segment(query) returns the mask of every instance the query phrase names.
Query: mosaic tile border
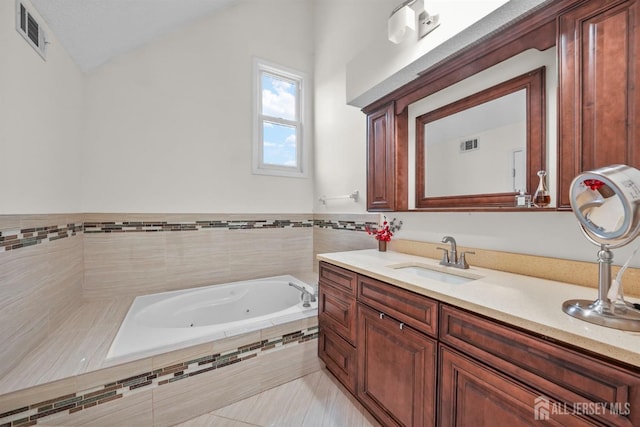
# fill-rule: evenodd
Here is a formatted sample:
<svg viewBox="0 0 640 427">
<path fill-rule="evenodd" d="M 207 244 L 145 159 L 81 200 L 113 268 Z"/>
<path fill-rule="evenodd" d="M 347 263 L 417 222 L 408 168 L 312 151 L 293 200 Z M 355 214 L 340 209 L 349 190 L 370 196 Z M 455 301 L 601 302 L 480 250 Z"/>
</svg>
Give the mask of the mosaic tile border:
<svg viewBox="0 0 640 427">
<path fill-rule="evenodd" d="M 375 228 L 379 227 L 377 222 L 361 222 L 342 220 L 314 220 L 314 226 L 321 228 L 327 228 L 339 230 L 359 231 L 366 232 L 366 227 Z"/>
<path fill-rule="evenodd" d="M 0 231 L 0 252 L 4 252 L 14 250 L 39 244 L 49 242 L 73 236 L 83 231 L 83 223 L 71 223 L 71 224 L 29 228 L 13 231 Z"/>
<path fill-rule="evenodd" d="M 137 392 L 144 391 L 254 358 L 267 353 L 282 350 L 285 346 L 304 343 L 318 338 L 318 326 L 313 326 L 305 329 L 285 334 L 281 336 L 248 344 L 225 352 L 210 355 L 146 372 L 97 387 L 58 397 L 19 408 L 0 414 L 0 427 L 23 427 L 35 425 L 40 421 L 45 422 L 47 417 L 66 411 L 71 414 L 105 403 L 131 395 Z"/>
<path fill-rule="evenodd" d="M 187 231 L 196 231 L 210 229 L 246 230 L 272 228 L 305 228 L 314 227 L 366 232 L 366 227 L 377 227 L 377 222 L 361 222 L 341 220 L 297 220 L 277 219 L 275 220 L 204 220 L 192 222 L 137 221 L 107 222 L 84 222 L 84 231 L 88 233 L 142 232 Z"/>
<path fill-rule="evenodd" d="M 362 222 L 342 220 L 320 220 L 316 219 L 300 220 L 276 219 L 274 220 L 205 220 L 189 222 L 141 221 L 88 222 L 28 228 L 17 230 L 0 231 L 0 252 L 5 252 L 74 236 L 82 232 L 90 234 L 109 233 L 152 232 L 187 231 L 199 231 L 211 229 L 245 230 L 268 229 L 301 228 L 309 228 L 316 227 L 326 229 L 366 232 L 366 227 L 377 228 L 377 222 Z"/>
<path fill-rule="evenodd" d="M 288 228 L 305 228 L 314 226 L 314 220 L 299 220 L 277 219 L 275 220 L 205 220 L 190 222 L 141 221 L 103 222 L 84 222 L 84 229 L 85 233 L 107 233 L 130 232 L 155 232 L 178 231 L 198 231 L 208 229 L 221 229 L 238 230 L 275 228 L 279 229 Z"/>
</svg>

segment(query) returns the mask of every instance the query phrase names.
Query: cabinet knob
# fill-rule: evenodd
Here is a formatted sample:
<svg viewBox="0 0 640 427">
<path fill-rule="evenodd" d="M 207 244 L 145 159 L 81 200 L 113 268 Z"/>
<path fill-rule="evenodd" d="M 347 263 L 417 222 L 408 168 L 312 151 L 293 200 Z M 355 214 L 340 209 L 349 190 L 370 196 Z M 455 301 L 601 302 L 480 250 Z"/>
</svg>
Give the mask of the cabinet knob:
<svg viewBox="0 0 640 427">
<path fill-rule="evenodd" d="M 384 317 L 385 316 L 384 313 L 379 313 L 379 318 L 382 320 Z"/>
<path fill-rule="evenodd" d="M 399 326 L 400 330 L 403 330 L 404 326 L 404 323 L 400 323 Z"/>
</svg>

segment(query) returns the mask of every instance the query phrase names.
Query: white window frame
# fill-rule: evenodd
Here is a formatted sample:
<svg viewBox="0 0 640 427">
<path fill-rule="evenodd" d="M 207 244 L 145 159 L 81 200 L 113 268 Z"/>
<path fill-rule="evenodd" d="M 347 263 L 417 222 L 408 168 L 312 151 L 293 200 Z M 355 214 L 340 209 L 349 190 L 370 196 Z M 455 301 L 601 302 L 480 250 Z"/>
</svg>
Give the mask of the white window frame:
<svg viewBox="0 0 640 427">
<path fill-rule="evenodd" d="M 307 177 L 307 148 L 304 123 L 306 118 L 304 97 L 306 81 L 306 77 L 304 73 L 262 60 L 254 57 L 253 66 L 253 168 L 253 174 L 293 177 L 302 178 Z M 262 114 L 262 76 L 265 72 L 277 78 L 290 81 L 297 85 L 296 110 L 296 120 L 287 120 Z M 263 125 L 265 121 L 283 125 L 295 127 L 296 131 L 296 166 L 294 167 L 264 163 L 263 150 Z"/>
</svg>

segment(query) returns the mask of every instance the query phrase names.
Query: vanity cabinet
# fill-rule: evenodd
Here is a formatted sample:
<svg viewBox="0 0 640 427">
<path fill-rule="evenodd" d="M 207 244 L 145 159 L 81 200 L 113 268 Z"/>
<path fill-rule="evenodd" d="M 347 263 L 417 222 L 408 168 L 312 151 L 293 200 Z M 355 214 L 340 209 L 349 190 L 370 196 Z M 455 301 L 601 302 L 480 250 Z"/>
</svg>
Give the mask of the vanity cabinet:
<svg viewBox="0 0 640 427">
<path fill-rule="evenodd" d="M 384 424 L 390 426 L 435 426 L 436 363 L 437 343 L 435 337 L 437 329 L 437 302 L 430 299 L 359 274 L 358 279 L 358 332 L 357 351 L 358 363 L 357 398 Z"/>
<path fill-rule="evenodd" d="M 640 86 L 640 32 L 635 29 L 640 23 L 640 0 L 618 0 L 614 1 L 585 1 L 559 17 L 558 33 L 559 83 L 559 194 L 558 207 L 570 209 L 569 192 L 571 181 L 581 172 L 613 164 L 625 164 L 640 168 L 640 123 L 637 112 L 640 108 L 640 91 L 635 89 Z"/>
<path fill-rule="evenodd" d="M 327 367 L 384 426 L 536 426 L 540 425 L 622 427 L 640 426 L 640 369 L 626 365 L 512 326 L 325 262 L 320 262 L 319 354 Z"/>
<path fill-rule="evenodd" d="M 333 265 L 321 262 L 319 269 L 318 311 L 319 331 L 319 342 L 318 353 L 320 358 L 325 364 L 328 370 L 336 376 L 351 393 L 356 394 L 356 325 L 356 274 L 352 272 Z"/>
</svg>

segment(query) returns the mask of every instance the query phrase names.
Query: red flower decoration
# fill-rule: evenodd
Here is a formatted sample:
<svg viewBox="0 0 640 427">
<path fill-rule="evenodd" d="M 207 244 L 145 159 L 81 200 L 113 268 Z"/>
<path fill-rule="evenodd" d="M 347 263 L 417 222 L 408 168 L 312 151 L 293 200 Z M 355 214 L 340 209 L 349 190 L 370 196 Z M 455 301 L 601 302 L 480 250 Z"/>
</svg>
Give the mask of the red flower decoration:
<svg viewBox="0 0 640 427">
<path fill-rule="evenodd" d="M 605 184 L 601 181 L 596 179 L 587 179 L 583 181 L 584 184 L 592 190 L 595 191 L 602 187 Z"/>
<path fill-rule="evenodd" d="M 395 223 L 395 218 L 390 222 L 386 222 L 386 216 L 381 226 L 376 229 L 372 229 L 368 226 L 365 226 L 365 229 L 369 235 L 373 235 L 376 240 L 388 242 L 391 240 L 394 231 L 398 230 L 402 224 L 402 220 L 397 226 Z"/>
</svg>

